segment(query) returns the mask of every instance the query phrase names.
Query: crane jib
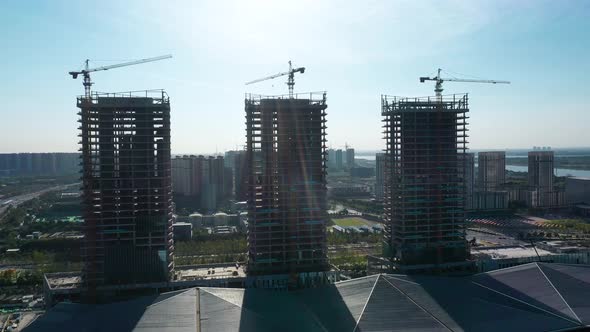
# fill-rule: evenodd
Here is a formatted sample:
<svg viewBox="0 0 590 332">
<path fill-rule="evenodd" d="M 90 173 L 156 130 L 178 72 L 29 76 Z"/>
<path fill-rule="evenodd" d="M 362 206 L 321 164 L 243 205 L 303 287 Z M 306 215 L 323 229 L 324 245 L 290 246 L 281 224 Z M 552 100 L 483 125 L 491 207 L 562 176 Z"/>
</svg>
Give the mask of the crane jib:
<svg viewBox="0 0 590 332">
<path fill-rule="evenodd" d="M 428 80 L 429 81 L 435 81 L 435 93 L 437 97 L 441 97 L 443 89 L 442 83 L 446 81 L 453 82 L 476 83 L 480 83 L 503 84 L 510 84 L 510 81 L 492 80 L 469 79 L 465 79 L 445 78 L 440 77 L 441 70 L 439 67 L 438 71 L 438 75 L 435 77 L 420 77 L 419 79 L 421 83 L 423 83 Z"/>
<path fill-rule="evenodd" d="M 83 84 L 85 89 L 85 97 L 90 98 L 91 93 L 90 88 L 93 83 L 91 82 L 89 73 L 97 71 L 104 71 L 116 68 L 128 66 L 150 62 L 162 60 L 172 58 L 172 55 L 165 55 L 161 56 L 143 59 L 122 63 L 108 66 L 104 66 L 95 68 L 88 68 L 88 60 L 85 61 L 86 65 L 86 69 L 79 71 L 75 71 L 69 72 L 73 79 L 76 79 L 80 74 L 84 75 L 84 80 Z"/>
<path fill-rule="evenodd" d="M 289 90 L 289 97 L 292 98 L 293 96 L 293 91 L 295 83 L 294 80 L 294 74 L 298 72 L 300 73 L 304 73 L 305 71 L 305 67 L 301 67 L 294 69 L 292 68 L 292 64 L 290 60 L 289 62 L 289 71 L 269 76 L 264 78 L 258 79 L 251 81 L 245 83 L 245 85 L 248 85 L 256 83 L 263 81 L 272 79 L 283 76 L 288 75 L 288 79 L 287 83 Z"/>
</svg>

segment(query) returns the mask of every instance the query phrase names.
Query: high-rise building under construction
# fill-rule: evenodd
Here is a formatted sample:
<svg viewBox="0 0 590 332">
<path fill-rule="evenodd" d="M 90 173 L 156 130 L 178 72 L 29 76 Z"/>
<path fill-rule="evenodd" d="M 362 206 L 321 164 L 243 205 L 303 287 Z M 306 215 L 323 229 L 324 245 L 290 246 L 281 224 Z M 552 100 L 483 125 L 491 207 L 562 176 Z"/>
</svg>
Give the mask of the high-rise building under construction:
<svg viewBox="0 0 590 332">
<path fill-rule="evenodd" d="M 500 190 L 505 183 L 505 170 L 506 166 L 505 159 L 505 151 L 487 151 L 487 152 L 478 152 L 478 177 L 477 186 L 480 191 L 486 192 Z"/>
<path fill-rule="evenodd" d="M 465 163 L 464 182 L 466 190 L 465 206 L 466 210 L 471 210 L 474 208 L 474 204 L 475 182 L 475 153 L 467 153 L 464 155 L 465 159 Z"/>
<path fill-rule="evenodd" d="M 384 256 L 388 257 L 394 265 L 401 269 L 440 267 L 451 267 L 465 263 L 468 257 L 467 244 L 465 238 L 465 187 L 464 182 L 467 129 L 468 96 L 464 94 L 439 97 L 413 98 L 404 98 L 389 96 L 382 96 L 382 111 L 384 132 L 386 143 L 386 168 L 384 202 L 385 219 Z"/>
<path fill-rule="evenodd" d="M 384 191 L 386 166 L 386 155 L 383 153 L 376 153 L 376 167 L 375 171 L 376 175 L 376 179 L 374 193 L 375 191 L 375 197 L 378 201 L 382 201 L 384 196 Z"/>
<path fill-rule="evenodd" d="M 311 94 L 306 99 L 275 97 L 267 97 L 248 95 L 245 101 L 247 146 L 246 153 L 248 216 L 248 261 L 247 272 L 251 275 L 286 274 L 302 272 L 316 272 L 328 270 L 326 235 L 326 138 L 326 94 Z"/>
<path fill-rule="evenodd" d="M 565 193 L 555 190 L 554 185 L 554 152 L 549 150 L 536 150 L 528 152 L 528 183 L 530 192 L 527 200 L 530 206 L 537 207 L 546 207 L 563 205 L 565 201 Z"/>
<path fill-rule="evenodd" d="M 554 190 L 553 186 L 554 180 L 554 152 L 545 150 L 542 151 L 536 150 L 528 152 L 528 184 L 531 190 L 542 192 L 549 192 Z"/>
<path fill-rule="evenodd" d="M 83 278 L 89 292 L 102 285 L 159 282 L 167 280 L 174 266 L 173 261 L 170 135 L 170 109 L 169 98 L 164 91 L 147 92 L 141 96 L 105 94 L 78 98 L 77 105 L 80 109 L 82 166 L 84 236 L 82 252 L 84 261 Z"/>
</svg>

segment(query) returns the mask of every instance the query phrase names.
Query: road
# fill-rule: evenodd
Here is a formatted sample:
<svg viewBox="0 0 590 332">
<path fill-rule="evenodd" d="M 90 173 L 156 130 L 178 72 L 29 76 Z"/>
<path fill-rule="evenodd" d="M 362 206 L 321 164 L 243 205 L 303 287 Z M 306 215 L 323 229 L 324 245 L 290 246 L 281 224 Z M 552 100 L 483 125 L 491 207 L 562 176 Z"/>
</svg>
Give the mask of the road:
<svg viewBox="0 0 590 332">
<path fill-rule="evenodd" d="M 34 320 L 45 312 L 44 310 L 32 310 L 30 311 L 20 311 L 21 316 L 20 321 L 17 328 L 12 331 L 16 332 L 25 330 L 27 326 L 31 324 Z M 0 331 L 4 332 L 8 326 L 9 319 L 12 314 L 0 314 Z"/>
<path fill-rule="evenodd" d="M 23 331 L 25 330 L 27 326 L 31 324 L 32 322 L 44 313 L 44 311 L 39 310 L 35 310 L 33 311 L 29 311 L 20 313 L 22 314 L 20 322 L 17 329 L 13 332 Z"/>
<path fill-rule="evenodd" d="M 75 186 L 79 186 L 81 182 L 74 183 L 65 185 L 55 186 L 31 193 L 24 194 L 16 196 L 6 198 L 0 201 L 0 216 L 7 210 L 9 206 L 15 207 L 25 202 L 33 199 L 39 197 L 39 196 L 48 192 L 55 191 L 63 190 Z"/>
<path fill-rule="evenodd" d="M 485 229 L 469 228 L 466 233 L 467 240 L 470 240 L 475 237 L 478 243 L 487 246 L 517 246 L 529 244 L 527 242 L 516 239 L 508 235 L 504 234 L 495 233 Z"/>
</svg>

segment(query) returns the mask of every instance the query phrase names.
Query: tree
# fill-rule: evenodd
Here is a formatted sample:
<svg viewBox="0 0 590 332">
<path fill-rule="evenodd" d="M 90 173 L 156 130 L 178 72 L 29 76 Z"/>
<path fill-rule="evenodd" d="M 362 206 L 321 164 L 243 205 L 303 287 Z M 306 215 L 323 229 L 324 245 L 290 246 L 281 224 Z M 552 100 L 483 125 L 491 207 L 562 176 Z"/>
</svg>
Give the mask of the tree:
<svg viewBox="0 0 590 332">
<path fill-rule="evenodd" d="M 44 253 L 39 251 L 33 251 L 33 253 L 31 255 L 32 261 L 36 264 L 45 263 L 47 260 L 48 259 L 47 254 Z"/>
<path fill-rule="evenodd" d="M 12 269 L 8 269 L 0 272 L 0 285 L 11 285 L 15 283 L 16 281 L 17 274 L 16 270 Z"/>
</svg>

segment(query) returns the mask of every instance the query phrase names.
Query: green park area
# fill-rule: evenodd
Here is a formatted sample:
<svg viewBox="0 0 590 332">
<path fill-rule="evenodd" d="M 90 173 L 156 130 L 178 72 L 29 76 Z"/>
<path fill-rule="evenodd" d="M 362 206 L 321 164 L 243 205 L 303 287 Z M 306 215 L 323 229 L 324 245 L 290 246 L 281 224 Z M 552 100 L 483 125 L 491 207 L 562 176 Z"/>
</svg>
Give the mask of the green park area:
<svg viewBox="0 0 590 332">
<path fill-rule="evenodd" d="M 337 219 L 335 218 L 331 220 L 335 223 L 334 224 L 342 227 L 355 226 L 361 226 L 366 225 L 370 226 L 371 224 L 370 222 L 363 218 L 357 217 L 349 217 L 345 218 L 339 218 Z"/>
</svg>

